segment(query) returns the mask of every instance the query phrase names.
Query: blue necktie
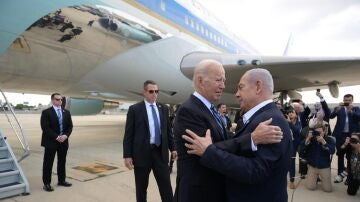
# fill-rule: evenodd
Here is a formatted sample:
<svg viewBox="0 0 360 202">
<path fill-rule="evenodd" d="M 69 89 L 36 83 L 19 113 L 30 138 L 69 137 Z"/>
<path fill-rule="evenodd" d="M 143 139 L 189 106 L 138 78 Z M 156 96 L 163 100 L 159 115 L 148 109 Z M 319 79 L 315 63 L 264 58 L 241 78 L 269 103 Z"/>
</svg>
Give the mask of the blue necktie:
<svg viewBox="0 0 360 202">
<path fill-rule="evenodd" d="M 61 109 L 57 109 L 57 114 L 59 122 L 60 132 L 60 136 L 63 132 L 63 122 Z"/>
<path fill-rule="evenodd" d="M 223 133 L 225 128 L 224 123 L 222 120 L 222 119 L 218 111 L 216 110 L 214 105 L 211 105 L 211 108 L 210 108 L 213 115 L 217 123 L 220 127 L 222 130 L 222 135 Z"/>
<path fill-rule="evenodd" d="M 161 137 L 160 131 L 160 127 L 159 122 L 154 105 L 150 105 L 152 110 L 152 114 L 154 122 L 155 134 L 155 144 L 156 146 L 160 146 L 161 142 L 160 136 Z"/>
</svg>

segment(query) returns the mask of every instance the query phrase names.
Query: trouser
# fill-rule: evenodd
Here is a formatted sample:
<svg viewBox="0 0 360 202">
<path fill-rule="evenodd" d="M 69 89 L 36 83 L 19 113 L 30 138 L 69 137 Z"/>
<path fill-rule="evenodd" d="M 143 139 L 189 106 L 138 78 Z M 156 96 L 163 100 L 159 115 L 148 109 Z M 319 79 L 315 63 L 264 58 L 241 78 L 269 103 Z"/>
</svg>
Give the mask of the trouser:
<svg viewBox="0 0 360 202">
<path fill-rule="evenodd" d="M 330 167 L 328 168 L 319 169 L 311 166 L 312 165 L 308 165 L 308 172 L 306 182 L 306 187 L 310 190 L 315 190 L 317 186 L 317 180 L 319 175 L 321 179 L 322 189 L 326 192 L 332 192 L 331 171 Z"/>
<path fill-rule="evenodd" d="M 43 160 L 43 172 L 42 179 L 44 184 L 51 184 L 51 177 L 54 159 L 55 157 L 56 152 L 57 154 L 57 160 L 58 158 L 57 164 L 57 168 L 58 182 L 64 182 L 66 177 L 66 171 L 65 167 L 66 163 L 66 159 L 68 147 L 64 145 L 59 145 L 59 146 L 55 148 L 51 148 L 45 147 L 44 155 Z"/>
<path fill-rule="evenodd" d="M 298 143 L 293 142 L 293 150 L 291 156 L 291 162 L 289 170 L 290 178 L 290 182 L 294 182 L 295 178 L 295 163 L 296 159 L 297 149 L 299 145 Z M 299 156 L 299 173 L 301 169 L 300 170 L 301 160 Z"/>
<path fill-rule="evenodd" d="M 337 149 L 338 161 L 338 175 L 339 175 L 345 170 L 344 167 L 344 157 L 346 157 L 347 161 L 347 167 L 349 170 L 350 166 L 351 149 L 348 145 L 346 148 L 342 149 L 340 148 L 342 147 L 338 147 Z"/>
<path fill-rule="evenodd" d="M 161 152 L 160 148 L 153 148 L 151 152 L 152 164 L 150 167 L 139 167 L 135 166 L 134 169 L 135 180 L 136 190 L 136 196 L 137 202 L 147 202 L 147 191 L 149 179 L 149 175 L 152 170 L 158 186 L 162 202 L 171 202 L 173 199 L 173 194 L 170 179 L 169 165 L 163 161 L 161 157 Z"/>
<path fill-rule="evenodd" d="M 360 184 L 360 180 L 358 179 L 353 179 L 351 173 L 349 173 L 348 181 L 348 185 L 347 192 L 349 195 L 355 195 L 357 192 L 359 188 Z"/>
</svg>

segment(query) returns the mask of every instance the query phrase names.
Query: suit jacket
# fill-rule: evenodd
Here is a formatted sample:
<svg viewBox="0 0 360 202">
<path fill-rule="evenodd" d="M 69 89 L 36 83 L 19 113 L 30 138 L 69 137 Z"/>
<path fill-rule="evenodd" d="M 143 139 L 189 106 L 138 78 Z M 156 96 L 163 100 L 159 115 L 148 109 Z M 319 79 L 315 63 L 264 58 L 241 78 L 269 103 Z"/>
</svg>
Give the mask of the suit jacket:
<svg viewBox="0 0 360 202">
<path fill-rule="evenodd" d="M 55 148 L 60 145 L 64 145 L 64 146 L 68 147 L 68 139 L 66 139 L 63 143 L 59 143 L 56 139 L 60 134 L 60 129 L 58 117 L 56 112 L 54 108 L 52 107 L 49 108 L 42 111 L 40 123 L 41 123 L 42 133 L 41 146 L 45 147 L 54 148 Z M 73 126 L 71 115 L 69 111 L 65 109 L 62 109 L 63 125 L 63 134 L 67 135 L 69 139 L 72 132 Z"/>
<path fill-rule="evenodd" d="M 305 108 L 304 106 L 304 111 L 300 112 L 298 115 L 300 119 L 300 122 L 303 129 L 305 127 L 308 126 L 309 118 L 310 113 L 311 115 L 311 111 L 309 107 L 307 105 Z"/>
<path fill-rule="evenodd" d="M 288 124 L 280 110 L 279 111 L 274 103 L 270 103 L 263 107 L 254 114 L 246 125 L 235 135 L 234 139 L 229 140 L 213 144 L 208 147 L 201 159 L 202 164 L 217 171 L 226 176 L 227 199 L 223 201 L 237 202 L 239 201 L 254 202 L 288 202 L 287 191 L 287 173 L 289 169 L 292 146 L 291 133 Z M 283 138 L 281 142 L 276 144 L 257 145 L 257 152 L 245 153 L 240 149 L 243 145 L 243 141 L 239 141 L 244 135 L 248 135 L 255 130 L 259 123 L 269 119 L 272 118 L 272 124 L 280 127 L 283 132 Z"/>
<path fill-rule="evenodd" d="M 342 136 L 345 125 L 346 116 L 345 107 L 341 107 L 339 111 L 337 113 L 335 109 L 334 109 L 330 115 L 330 119 L 337 117 L 337 119 L 335 127 L 333 132 L 333 136 L 335 136 L 337 140 L 336 144 L 338 145 L 342 145 L 343 144 L 346 137 Z M 352 109 L 352 113 L 348 114 L 349 127 L 349 131 L 350 135 L 353 132 L 358 132 L 359 130 L 358 126 L 358 122 L 360 118 L 360 108 L 356 106 L 355 105 Z"/>
<path fill-rule="evenodd" d="M 123 157 L 126 158 L 132 157 L 134 166 L 143 167 L 147 167 L 151 166 L 151 155 L 150 134 L 149 123 L 146 108 L 145 102 L 142 101 L 129 107 L 127 115 L 124 138 L 123 143 Z M 174 148 L 173 138 L 169 118 L 169 111 L 167 106 L 159 103 L 156 103 L 159 113 L 160 118 L 161 136 L 161 154 L 162 160 L 167 164 L 169 160 L 169 150 L 173 152 Z"/>
<path fill-rule="evenodd" d="M 207 129 L 210 129 L 213 142 L 218 142 L 227 138 L 222 135 L 222 130 L 217 123 L 210 111 L 198 98 L 193 95 L 191 95 L 189 99 L 180 106 L 177 112 L 174 128 L 174 132 L 175 146 L 178 154 L 177 167 L 177 180 L 174 201 L 189 202 L 223 202 L 225 195 L 225 180 L 224 176 L 213 170 L 201 165 L 199 161 L 199 157 L 195 155 L 186 154 L 188 149 L 184 146 L 185 142 L 181 136 L 186 134 L 185 129 L 189 129 L 198 134 L 204 136 Z"/>
</svg>

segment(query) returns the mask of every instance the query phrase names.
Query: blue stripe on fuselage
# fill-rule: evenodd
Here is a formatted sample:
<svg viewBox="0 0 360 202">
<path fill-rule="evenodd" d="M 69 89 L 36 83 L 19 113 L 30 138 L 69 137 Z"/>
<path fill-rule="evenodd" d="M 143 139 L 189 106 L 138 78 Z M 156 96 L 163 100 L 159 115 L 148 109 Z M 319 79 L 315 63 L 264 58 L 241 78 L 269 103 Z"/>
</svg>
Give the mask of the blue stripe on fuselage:
<svg viewBox="0 0 360 202">
<path fill-rule="evenodd" d="M 160 0 L 137 0 L 137 2 L 141 4 L 154 12 L 155 12 L 173 22 L 177 24 L 187 30 L 214 45 L 230 53 L 250 53 L 248 50 L 242 47 L 236 42 L 220 32 L 210 25 L 190 12 L 190 11 L 178 3 L 172 0 L 166 0 L 168 1 Z M 211 32 L 214 38 L 209 37 Z M 191 26 L 191 21 L 194 21 L 193 26 Z M 208 35 L 206 35 L 206 30 L 208 30 Z M 188 19 L 188 23 L 186 23 L 186 18 Z M 203 33 L 201 27 L 203 27 L 204 32 Z M 217 36 L 215 41 L 214 36 Z M 197 31 L 197 24 L 199 28 Z"/>
</svg>

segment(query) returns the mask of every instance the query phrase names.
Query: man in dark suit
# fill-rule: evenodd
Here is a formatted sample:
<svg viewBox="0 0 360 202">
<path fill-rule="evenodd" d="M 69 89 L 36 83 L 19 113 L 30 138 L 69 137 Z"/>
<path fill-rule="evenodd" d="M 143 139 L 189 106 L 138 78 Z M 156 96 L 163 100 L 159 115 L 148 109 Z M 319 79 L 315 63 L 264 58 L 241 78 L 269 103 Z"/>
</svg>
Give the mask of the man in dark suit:
<svg viewBox="0 0 360 202">
<path fill-rule="evenodd" d="M 353 94 L 346 94 L 343 98 L 343 103 L 340 103 L 340 105 L 334 108 L 333 112 L 330 115 L 330 119 L 337 117 L 336 124 L 332 135 L 336 138 L 336 146 L 338 158 L 338 174 L 335 178 L 335 183 L 342 182 L 347 173 L 344 169 L 344 157 L 346 153 L 346 156 L 348 161 L 348 165 L 350 165 L 350 160 L 351 150 L 350 146 L 347 146 L 344 144 L 346 139 L 350 137 L 353 132 L 358 132 L 359 130 L 358 126 L 358 122 L 360 118 L 360 108 L 353 105 Z"/>
<path fill-rule="evenodd" d="M 66 181 L 66 172 L 65 168 L 67 152 L 69 145 L 68 139 L 72 132 L 73 126 L 70 112 L 67 110 L 61 107 L 62 103 L 62 96 L 58 93 L 53 93 L 51 96 L 52 107 L 42 111 L 41 118 L 42 137 L 41 144 L 45 149 L 43 161 L 43 175 L 42 177 L 44 185 L 43 189 L 49 192 L 54 190 L 51 184 L 51 179 L 52 169 L 55 155 L 57 152 L 57 157 L 58 161 L 57 165 L 58 185 L 61 186 L 70 187 L 72 184 Z"/>
<path fill-rule="evenodd" d="M 230 119 L 227 114 L 227 107 L 224 103 L 220 103 L 217 105 L 217 109 L 220 114 L 221 117 L 226 127 L 227 131 L 231 131 L 230 130 L 232 126 L 232 124 Z"/>
<path fill-rule="evenodd" d="M 213 142 L 218 142 L 223 141 L 229 138 L 224 125 L 213 103 L 217 102 L 220 98 L 225 87 L 225 72 L 223 67 L 219 62 L 212 60 L 203 60 L 195 67 L 194 71 L 193 82 L 195 91 L 188 100 L 181 105 L 177 112 L 174 128 L 174 135 L 176 148 L 178 153 L 177 170 L 177 180 L 174 201 L 185 202 L 223 202 L 226 194 L 225 185 L 225 179 L 223 175 L 200 164 L 200 158 L 194 155 L 189 155 L 185 146 L 185 141 L 180 137 L 185 133 L 185 129 L 190 129 L 199 134 L 204 134 L 208 128 L 211 132 L 211 138 Z M 256 144 L 260 140 L 266 141 L 268 137 L 272 137 L 266 132 L 278 134 L 279 130 L 274 131 L 270 130 L 271 126 L 263 125 L 263 132 L 258 133 L 257 136 L 252 137 L 249 135 L 239 138 L 239 143 L 243 144 L 241 148 L 246 151 L 251 151 L 251 137 Z M 264 134 L 264 137 L 260 136 Z"/>
<path fill-rule="evenodd" d="M 243 117 L 245 126 L 236 133 L 235 138 L 228 140 L 212 144 L 210 136 L 210 131 L 208 130 L 205 137 L 200 137 L 191 131 L 187 130 L 190 136 L 183 135 L 183 138 L 189 142 L 185 145 L 189 149 L 188 153 L 201 156 L 200 163 L 226 176 L 226 199 L 222 200 L 233 202 L 242 201 L 261 202 L 265 201 L 272 202 L 287 202 L 287 173 L 289 169 L 290 157 L 292 146 L 291 133 L 288 124 L 283 115 L 272 100 L 273 82 L 271 74 L 266 69 L 253 69 L 246 72 L 241 79 L 238 86 L 238 90 L 236 94 L 241 106 L 246 112 Z M 271 127 L 280 127 L 283 133 L 282 139 L 276 139 L 278 143 L 263 145 L 252 145 L 252 152 L 243 152 L 244 143 L 239 140 L 250 134 L 255 134 L 260 132 L 259 127 L 270 123 L 274 126 Z"/>
<path fill-rule="evenodd" d="M 162 201 L 165 202 L 171 202 L 173 198 L 173 194 L 170 179 L 170 175 L 168 163 L 169 161 L 169 150 L 170 150 L 174 159 L 176 158 L 176 153 L 171 132 L 171 124 L 169 120 L 169 111 L 167 106 L 156 102 L 159 90 L 157 84 L 153 81 L 148 80 L 144 82 L 144 90 L 143 92 L 144 100 L 131 106 L 128 111 L 126 122 L 125 133 L 123 143 L 123 154 L 125 166 L 129 169 L 134 168 L 136 191 L 136 197 L 138 202 L 145 202 L 147 197 L 147 190 L 150 171 L 152 170 L 158 185 Z"/>
</svg>

